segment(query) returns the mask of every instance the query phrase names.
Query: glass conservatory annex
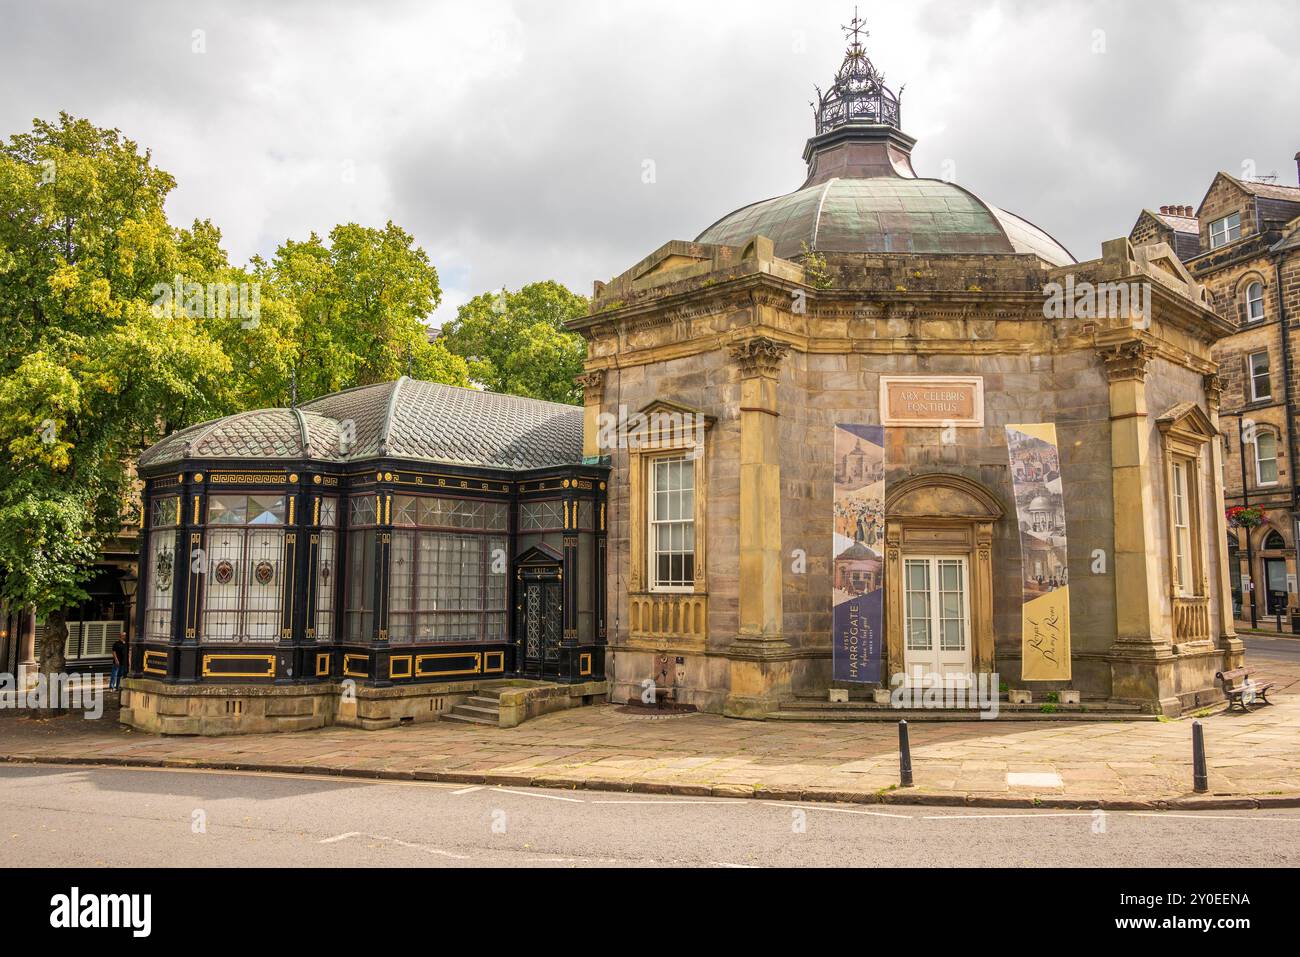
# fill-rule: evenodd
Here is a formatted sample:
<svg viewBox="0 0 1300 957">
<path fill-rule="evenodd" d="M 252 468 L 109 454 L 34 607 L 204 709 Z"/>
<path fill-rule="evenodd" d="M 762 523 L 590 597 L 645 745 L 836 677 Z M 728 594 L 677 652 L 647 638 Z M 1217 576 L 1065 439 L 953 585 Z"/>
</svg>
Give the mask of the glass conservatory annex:
<svg viewBox="0 0 1300 957">
<path fill-rule="evenodd" d="M 582 458 L 583 409 L 405 379 L 336 393 L 295 408 L 249 412 L 182 430 L 146 451 L 138 464 L 145 497 L 140 596 L 123 721 L 145 729 L 177 733 L 212 733 L 301 728 L 339 722 L 374 728 L 437 716 L 482 688 L 531 679 L 572 687 L 577 703 L 603 693 L 605 636 L 605 501 L 608 468 Z"/>
</svg>

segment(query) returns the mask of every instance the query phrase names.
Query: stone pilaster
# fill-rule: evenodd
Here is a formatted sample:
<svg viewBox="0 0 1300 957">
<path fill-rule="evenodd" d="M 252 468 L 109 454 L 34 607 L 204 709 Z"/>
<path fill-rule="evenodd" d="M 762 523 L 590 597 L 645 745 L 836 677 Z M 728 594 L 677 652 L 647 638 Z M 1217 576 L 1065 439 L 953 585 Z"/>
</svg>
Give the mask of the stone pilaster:
<svg viewBox="0 0 1300 957">
<path fill-rule="evenodd" d="M 1159 506 L 1154 500 L 1154 466 L 1150 459 L 1150 428 L 1146 396 L 1146 375 L 1156 350 L 1142 341 L 1129 341 L 1102 352 L 1109 382 L 1115 553 L 1113 565 L 1116 603 L 1117 638 L 1111 652 L 1112 696 L 1119 699 L 1160 700 L 1163 709 L 1177 714 L 1177 699 L 1168 700 L 1165 663 L 1173 661 L 1173 645 L 1169 618 L 1161 609 L 1160 590 L 1163 579 L 1160 552 L 1152 547 L 1160 533 L 1157 520 Z"/>
<path fill-rule="evenodd" d="M 1215 555 L 1218 573 L 1213 583 L 1218 598 L 1220 642 L 1229 653 L 1240 655 L 1244 653 L 1244 645 L 1236 634 L 1232 606 L 1229 555 L 1227 547 L 1227 524 L 1223 477 L 1224 469 L 1224 451 L 1222 443 L 1216 440 L 1209 443 L 1209 470 L 1213 485 L 1210 498 L 1213 511 L 1213 519 L 1209 529 L 1212 540 L 1208 545 Z M 1207 374 L 1203 379 L 1209 418 L 1216 433 L 1220 433 L 1220 417 L 1222 382 L 1218 374 Z M 1235 663 L 1230 667 L 1240 667 Z"/>
<path fill-rule="evenodd" d="M 575 383 L 583 389 L 584 403 L 583 438 L 583 455 L 589 459 L 601 455 L 598 438 L 599 434 L 599 416 L 602 410 L 606 373 L 599 369 L 585 372 L 575 377 Z"/>
<path fill-rule="evenodd" d="M 778 707 L 780 696 L 790 690 L 790 647 L 782 635 L 781 479 L 779 437 L 778 379 L 782 362 L 788 353 L 789 345 L 764 337 L 741 340 L 732 347 L 731 355 L 739 369 L 741 384 L 740 406 L 739 595 L 739 633 L 727 654 L 731 659 L 729 695 L 724 706 L 725 713 L 739 717 L 758 717 Z"/>
</svg>

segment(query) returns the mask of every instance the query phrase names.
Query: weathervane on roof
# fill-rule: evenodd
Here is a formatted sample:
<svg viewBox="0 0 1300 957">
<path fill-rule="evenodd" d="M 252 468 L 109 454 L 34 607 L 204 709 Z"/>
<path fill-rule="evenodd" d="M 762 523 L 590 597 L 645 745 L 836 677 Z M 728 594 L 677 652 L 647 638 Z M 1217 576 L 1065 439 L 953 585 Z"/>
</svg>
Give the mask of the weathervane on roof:
<svg viewBox="0 0 1300 957">
<path fill-rule="evenodd" d="M 870 37 L 869 31 L 865 30 L 865 21 L 858 16 L 858 9 L 855 5 L 853 18 L 848 25 L 842 25 L 841 29 L 845 32 L 847 38 L 851 37 L 851 43 L 849 49 L 849 55 L 862 55 L 863 49 L 860 37 Z"/>
</svg>

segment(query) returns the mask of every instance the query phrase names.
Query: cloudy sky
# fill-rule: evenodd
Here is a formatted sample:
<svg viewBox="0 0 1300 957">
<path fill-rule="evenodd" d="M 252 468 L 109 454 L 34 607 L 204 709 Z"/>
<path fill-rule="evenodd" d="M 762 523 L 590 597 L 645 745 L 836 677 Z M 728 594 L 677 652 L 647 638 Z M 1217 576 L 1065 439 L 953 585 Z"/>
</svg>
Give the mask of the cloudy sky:
<svg viewBox="0 0 1300 957">
<path fill-rule="evenodd" d="M 129 134 L 180 181 L 168 207 L 174 222 L 211 217 L 236 262 L 345 220 L 380 226 L 389 218 L 412 232 L 439 268 L 445 295 L 436 322 L 477 292 L 552 277 L 588 294 L 592 279 L 613 277 L 669 239 L 690 239 L 732 208 L 798 188 L 803 178 L 802 147 L 810 132 L 813 85 L 827 85 L 842 58 L 850 0 L 657 0 L 422 0 L 418 2 L 40 2 L 0 0 L 0 137 L 64 110 Z M 1112 0 L 899 0 L 860 5 L 871 32 L 867 50 L 894 88 L 905 83 L 903 127 L 920 140 L 913 156 L 920 176 L 952 176 L 988 200 L 1037 222 L 1083 259 L 1097 256 L 1101 240 L 1127 233 L 1142 206 L 1198 203 L 1216 169 L 1296 183 L 1300 129 L 1300 5 L 1293 0 Z"/>
</svg>

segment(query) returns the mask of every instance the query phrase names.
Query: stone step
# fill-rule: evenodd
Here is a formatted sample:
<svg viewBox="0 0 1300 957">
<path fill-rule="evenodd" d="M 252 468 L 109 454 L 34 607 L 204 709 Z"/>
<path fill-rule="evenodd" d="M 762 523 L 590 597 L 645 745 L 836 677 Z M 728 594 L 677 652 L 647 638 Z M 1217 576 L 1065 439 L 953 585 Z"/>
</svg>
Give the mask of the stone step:
<svg viewBox="0 0 1300 957">
<path fill-rule="evenodd" d="M 498 726 L 498 720 L 496 717 L 488 718 L 456 713 L 454 710 L 443 715 L 441 720 L 455 721 L 463 723 L 469 723 L 490 726 Z"/>
<path fill-rule="evenodd" d="M 499 720 L 499 708 L 491 707 L 483 707 L 470 704 L 457 704 L 452 708 L 450 713 L 463 716 L 479 718 L 495 722 Z"/>
<path fill-rule="evenodd" d="M 478 694 L 470 696 L 467 700 L 465 704 L 499 713 L 500 703 L 500 699 L 499 695 L 493 697 Z"/>
</svg>

